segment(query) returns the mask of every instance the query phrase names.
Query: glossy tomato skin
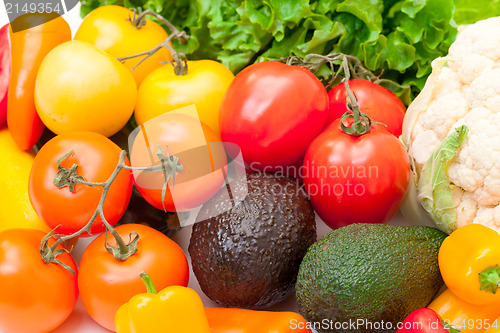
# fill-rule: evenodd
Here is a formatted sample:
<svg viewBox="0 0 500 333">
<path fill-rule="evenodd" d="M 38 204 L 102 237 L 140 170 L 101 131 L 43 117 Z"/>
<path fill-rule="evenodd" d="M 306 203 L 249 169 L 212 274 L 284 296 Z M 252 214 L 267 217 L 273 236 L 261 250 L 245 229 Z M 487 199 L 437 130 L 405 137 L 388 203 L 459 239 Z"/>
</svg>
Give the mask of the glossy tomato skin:
<svg viewBox="0 0 500 333">
<path fill-rule="evenodd" d="M 137 94 L 137 84 L 131 72 L 114 57 L 89 43 L 77 40 L 72 40 L 56 47 L 44 58 L 37 73 L 34 94 L 37 113 L 45 125 L 53 132 L 57 134 L 78 131 L 90 131 L 99 133 L 109 137 L 121 130 L 126 124 L 132 115 L 135 106 Z"/>
<path fill-rule="evenodd" d="M 304 68 L 296 66 L 290 66 L 282 63 L 269 61 L 251 65 L 240 72 L 228 89 L 221 105 L 220 122 L 221 137 L 224 142 L 230 142 L 239 145 L 242 151 L 245 162 L 250 169 L 267 171 L 276 170 L 293 164 L 303 156 L 309 144 L 324 128 L 328 115 L 328 98 L 326 90 L 322 84 L 311 72 Z"/>
<path fill-rule="evenodd" d="M 334 229 L 354 223 L 384 223 L 392 219 L 397 212 L 403 200 L 410 178 L 410 167 L 408 155 L 404 147 L 398 139 L 379 125 L 372 125 L 370 132 L 358 137 L 351 136 L 343 132 L 340 128 L 340 120 L 335 120 L 332 125 L 313 141 L 309 147 L 305 156 L 303 172 L 306 191 L 310 196 L 313 207 L 325 223 Z"/>
<path fill-rule="evenodd" d="M 157 23 L 148 19 L 145 20 L 146 24 L 138 29 L 134 25 L 129 19 L 135 15 L 132 10 L 121 6 L 111 5 L 106 5 L 97 8 L 86 16 L 75 35 L 75 40 L 79 40 L 87 42 L 108 53 L 117 58 L 128 56 L 148 51 L 152 49 L 165 40 L 168 36 L 167 32 Z M 166 48 L 162 48 L 134 69 L 132 73 L 138 85 L 142 82 L 146 75 L 158 67 L 162 66 L 162 62 L 171 61 L 172 57 Z M 125 60 L 124 65 L 131 70 L 143 57 L 141 57 Z"/>
<path fill-rule="evenodd" d="M 365 113 L 370 117 L 372 121 L 382 123 L 386 125 L 386 129 L 397 137 L 401 136 L 402 130 L 402 126 L 403 120 L 406 110 L 405 106 L 397 96 L 389 90 L 368 80 L 362 79 L 351 79 L 349 83 L 350 88 L 356 96 L 361 111 Z M 336 119 L 341 118 L 344 113 L 348 110 L 346 104 L 346 92 L 344 84 L 342 83 L 335 86 L 328 92 L 330 113 L 327 124 L 331 123 Z"/>
<path fill-rule="evenodd" d="M 172 64 L 164 65 L 148 75 L 139 88 L 136 108 L 134 113 L 136 121 L 140 125 L 149 120 L 166 112 L 174 110 L 188 105 L 195 104 L 201 121 L 211 128 L 219 136 L 219 110 L 224 95 L 234 78 L 233 73 L 222 64 L 211 60 L 187 61 L 188 71 L 186 75 L 176 75 Z"/>
<path fill-rule="evenodd" d="M 148 146 L 153 147 L 162 146 L 165 154 L 167 145 L 171 156 L 179 157 L 179 163 L 183 165 L 184 171 L 176 174 L 175 181 L 172 176 L 168 183 L 164 202 L 162 202 L 162 191 L 164 176 L 162 172 L 158 172 L 146 174 L 142 173 L 134 173 L 135 184 L 140 194 L 155 208 L 173 212 L 180 212 L 193 209 L 203 204 L 216 194 L 224 183 L 226 166 L 227 162 L 224 148 L 218 135 L 211 129 L 199 120 L 186 114 L 167 113 L 147 122 L 142 127 L 133 144 L 131 154 L 131 162 L 133 167 L 147 167 L 151 165 L 157 165 L 161 162 L 155 155 L 151 161 Z M 210 147 L 210 151 L 200 151 L 198 147 Z M 147 135 L 147 143 L 142 134 L 143 130 Z M 155 152 L 159 149 L 155 148 Z"/>
<path fill-rule="evenodd" d="M 0 294 L 0 330 L 7 333 L 40 333 L 51 332 L 65 321 L 73 310 L 78 296 L 77 277 L 59 265 L 52 263 L 46 264 L 42 259 L 39 252 L 41 241 L 45 234 L 41 231 L 32 229 L 10 229 L 0 233 L 0 284 L 2 292 Z M 77 267 L 72 257 L 68 253 L 63 253 L 56 258 L 69 266 L 77 273 Z M 48 244 L 53 244 L 54 240 L 50 240 Z"/>
<path fill-rule="evenodd" d="M 119 225 L 116 230 L 125 242 L 129 242 L 129 234 L 134 231 L 140 235 L 137 252 L 124 261 L 118 261 L 104 248 L 105 235 L 100 235 L 87 247 L 81 259 L 78 280 L 81 300 L 85 308 L 92 318 L 102 326 L 115 332 L 114 318 L 117 310 L 133 296 L 137 294 L 146 292 L 145 286 L 139 276 L 140 272 L 147 272 L 153 280 L 158 291 L 172 285 L 188 286 L 189 270 L 187 259 L 180 247 L 173 241 L 158 231 L 146 226 L 137 224 Z M 116 247 L 116 242 L 112 236 L 108 235 L 108 243 Z"/>
<path fill-rule="evenodd" d="M 45 144 L 35 157 L 30 175 L 29 186 L 29 194 L 31 202 L 35 210 L 42 219 L 52 229 L 59 225 L 57 232 L 61 234 L 71 234 L 83 228 L 90 219 L 97 207 L 102 193 L 102 187 L 92 187 L 76 183 L 74 192 L 70 192 L 68 187 L 59 188 L 52 183 L 58 171 L 57 162 L 61 157 L 70 152 L 75 152 L 62 162 L 62 166 L 69 168 L 74 164 L 79 165 L 77 172 L 89 182 L 105 182 L 116 168 L 121 150 L 116 144 L 102 135 L 91 132 L 74 132 L 57 136 Z M 106 198 L 104 205 L 104 215 L 109 223 L 113 225 L 121 218 L 125 211 L 131 197 L 133 180 L 130 171 L 123 169 L 112 184 Z M 91 233 L 96 234 L 105 230 L 101 218 L 97 217 L 91 228 Z M 80 236 L 89 236 L 86 232 Z"/>
</svg>

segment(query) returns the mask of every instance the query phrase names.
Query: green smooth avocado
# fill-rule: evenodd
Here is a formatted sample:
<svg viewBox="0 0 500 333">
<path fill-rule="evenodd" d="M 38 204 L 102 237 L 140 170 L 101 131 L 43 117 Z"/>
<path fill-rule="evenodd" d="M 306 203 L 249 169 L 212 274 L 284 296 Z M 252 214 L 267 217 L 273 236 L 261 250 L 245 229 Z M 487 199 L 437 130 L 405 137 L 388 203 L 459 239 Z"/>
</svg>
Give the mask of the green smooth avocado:
<svg viewBox="0 0 500 333">
<path fill-rule="evenodd" d="M 395 332 L 397 323 L 403 321 L 410 312 L 428 305 L 443 285 L 438 264 L 438 252 L 441 244 L 447 235 L 434 228 L 417 226 L 407 227 L 378 224 L 352 224 L 329 233 L 309 248 L 300 267 L 296 285 L 296 294 L 299 311 L 320 333 L 333 332 Z"/>
</svg>

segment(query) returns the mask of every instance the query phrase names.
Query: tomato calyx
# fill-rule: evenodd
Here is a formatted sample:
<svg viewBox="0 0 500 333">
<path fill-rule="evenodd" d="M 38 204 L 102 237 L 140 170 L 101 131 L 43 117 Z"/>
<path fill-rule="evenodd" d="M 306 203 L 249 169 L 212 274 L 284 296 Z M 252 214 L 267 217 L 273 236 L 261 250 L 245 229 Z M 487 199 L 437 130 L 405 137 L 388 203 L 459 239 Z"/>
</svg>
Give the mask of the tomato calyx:
<svg viewBox="0 0 500 333">
<path fill-rule="evenodd" d="M 68 157 L 73 155 L 75 151 L 71 151 L 60 158 L 57 163 L 58 172 L 52 183 L 59 188 L 63 188 L 68 186 L 70 192 L 74 192 L 75 184 L 78 183 L 85 182 L 85 178 L 77 173 L 78 164 L 73 164 L 69 169 L 61 166 L 61 163 Z"/>
<path fill-rule="evenodd" d="M 348 110 L 342 116 L 340 124 L 342 131 L 353 136 L 360 136 L 369 132 L 372 122 L 368 115 L 360 111 L 357 99 L 355 95 L 349 87 L 349 81 L 351 77 L 351 73 L 356 73 L 360 70 L 366 75 L 376 76 L 361 65 L 361 61 L 355 57 L 340 53 L 334 53 L 327 55 L 313 54 L 309 54 L 302 58 L 295 56 L 286 58 L 287 65 L 296 65 L 303 66 L 315 74 L 321 66 L 325 64 L 329 65 L 332 71 L 332 76 L 327 84 L 327 88 L 339 80 L 340 75 L 343 71 L 344 77 L 340 80 L 344 83 L 347 94 L 346 105 Z M 339 69 L 335 71 L 333 66 L 340 61 L 341 63 Z M 352 118 L 352 122 L 345 121 Z"/>
<path fill-rule="evenodd" d="M 56 227 L 46 235 L 43 237 L 40 248 L 40 254 L 43 261 L 47 264 L 53 263 L 59 265 L 71 273 L 71 274 L 76 275 L 75 271 L 69 266 L 57 259 L 57 256 L 64 253 L 70 253 L 66 248 L 56 249 L 58 244 L 52 247 L 48 245 L 48 241 L 51 236 L 55 233 Z"/>
<path fill-rule="evenodd" d="M 346 101 L 348 110 L 352 110 L 352 114 L 348 111 L 345 112 L 341 119 L 340 124 L 342 130 L 349 135 L 358 136 L 368 133 L 370 130 L 371 124 L 371 120 L 365 113 L 361 112 L 358 103 L 357 99 L 355 95 L 349 87 L 350 71 L 347 57 L 345 55 L 341 55 L 343 72 L 344 72 L 344 78 L 343 80 L 345 87 L 347 95 L 347 101 Z M 345 126 L 345 120 L 352 119 L 353 123 L 349 126 Z"/>
<path fill-rule="evenodd" d="M 146 25 L 146 21 L 145 17 L 149 15 L 154 17 L 167 26 L 171 33 L 170 34 L 167 39 L 150 50 L 133 55 L 117 58 L 118 61 L 123 62 L 129 59 L 144 56 L 132 69 L 133 70 L 148 58 L 163 48 L 167 48 L 172 56 L 173 60 L 171 63 L 173 65 L 176 75 L 186 75 L 188 70 L 187 65 L 187 59 L 185 55 L 181 53 L 177 53 L 170 43 L 171 41 L 175 39 L 181 44 L 185 44 L 190 37 L 185 31 L 179 30 L 165 18 L 149 9 L 144 11 L 140 8 L 132 10 L 134 11 L 134 17 L 129 19 L 137 30 Z"/>
<path fill-rule="evenodd" d="M 57 227 L 55 228 L 43 238 L 40 247 L 40 253 L 44 262 L 49 263 L 55 263 L 60 265 L 71 273 L 75 274 L 72 269 L 57 259 L 57 256 L 68 251 L 65 249 L 57 249 L 58 245 L 67 240 L 77 237 L 83 233 L 91 234 L 91 227 L 98 215 L 106 228 L 105 241 L 104 245 L 107 251 L 113 255 L 116 260 L 124 261 L 137 252 L 137 246 L 140 236 L 136 231 L 129 234 L 130 241 L 126 243 L 110 223 L 106 219 L 104 213 L 104 203 L 110 188 L 113 182 L 124 168 L 133 172 L 163 172 L 164 178 L 162 197 L 163 206 L 165 207 L 164 203 L 168 181 L 172 178 L 172 191 L 174 190 L 175 182 L 175 177 L 178 172 L 183 172 L 184 168 L 177 156 L 169 155 L 168 146 L 166 148 L 166 156 L 162 147 L 158 146 L 157 156 L 160 161 L 160 164 L 148 167 L 134 167 L 130 166 L 125 163 L 127 155 L 126 151 L 122 150 L 120 154 L 118 163 L 114 171 L 105 182 L 87 182 L 84 177 L 78 174 L 78 164 L 73 164 L 69 169 L 61 165 L 63 161 L 75 153 L 71 151 L 60 158 L 57 163 L 58 172 L 53 181 L 54 185 L 61 189 L 67 186 L 70 192 L 74 192 L 76 184 L 87 186 L 103 188 L 101 197 L 97 207 L 93 214 L 85 226 L 81 229 L 70 235 L 56 235 L 60 237 L 49 247 L 48 240 L 55 235 Z M 109 231 L 116 241 L 117 246 L 113 246 L 107 242 L 107 234 Z"/>
<path fill-rule="evenodd" d="M 117 234 L 113 234 L 113 231 L 116 233 L 116 231 L 112 230 L 111 232 L 115 238 L 118 246 L 113 246 L 107 242 L 107 235 L 108 229 L 105 232 L 105 247 L 107 251 L 113 255 L 116 260 L 123 261 L 127 260 L 131 256 L 137 252 L 137 244 L 141 236 L 135 231 L 129 234 L 130 241 L 126 244 L 121 237 Z M 135 235 L 134 239 L 131 235 Z"/>
<path fill-rule="evenodd" d="M 165 199 L 168 181 L 172 176 L 172 191 L 174 191 L 175 185 L 175 177 L 178 172 L 183 172 L 184 168 L 182 164 L 180 164 L 177 156 L 170 156 L 168 150 L 168 144 L 167 149 L 166 155 L 163 154 L 163 149 L 158 145 L 157 145 L 159 149 L 157 153 L 157 156 L 160 160 L 164 176 L 164 182 L 162 188 L 162 203 L 164 211 L 166 211 L 165 204 Z"/>
</svg>

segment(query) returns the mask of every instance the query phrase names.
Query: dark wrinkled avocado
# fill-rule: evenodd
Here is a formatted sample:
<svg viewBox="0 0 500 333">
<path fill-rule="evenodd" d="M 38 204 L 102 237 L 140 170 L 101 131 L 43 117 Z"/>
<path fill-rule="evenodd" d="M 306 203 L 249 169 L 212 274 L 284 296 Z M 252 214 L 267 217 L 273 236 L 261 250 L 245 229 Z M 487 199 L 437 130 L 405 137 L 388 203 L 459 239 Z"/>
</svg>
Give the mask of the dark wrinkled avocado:
<svg viewBox="0 0 500 333">
<path fill-rule="evenodd" d="M 268 307 L 281 301 L 292 293 L 299 267 L 308 247 L 316 241 L 315 215 L 308 198 L 295 179 L 271 174 L 250 173 L 238 178 L 203 206 L 198 216 L 198 221 L 203 221 L 194 225 L 189 248 L 193 269 L 202 290 L 210 298 L 221 305 L 233 307 L 256 308 Z M 226 190 L 231 192 L 231 198 L 227 197 Z M 248 185 L 248 196 L 244 195 Z"/>
<path fill-rule="evenodd" d="M 401 322 L 414 310 L 428 306 L 443 284 L 438 265 L 438 251 L 447 234 L 430 227 L 409 227 L 369 224 L 354 224 L 333 231 L 309 248 L 300 268 L 296 286 L 296 295 L 300 313 L 311 323 L 319 323 L 317 331 L 323 333 L 336 332 L 365 333 L 396 332 L 397 322 Z M 360 323 L 359 327 L 349 326 L 350 323 Z M 344 323 L 344 327 L 339 326 Z"/>
</svg>

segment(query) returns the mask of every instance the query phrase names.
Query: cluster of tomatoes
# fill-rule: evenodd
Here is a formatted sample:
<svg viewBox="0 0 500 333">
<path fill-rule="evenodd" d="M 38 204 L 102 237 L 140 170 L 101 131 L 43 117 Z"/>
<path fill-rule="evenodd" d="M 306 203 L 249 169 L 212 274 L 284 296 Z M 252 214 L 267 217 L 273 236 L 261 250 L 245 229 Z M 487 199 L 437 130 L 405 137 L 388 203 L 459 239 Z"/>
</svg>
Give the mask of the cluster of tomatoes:
<svg viewBox="0 0 500 333">
<path fill-rule="evenodd" d="M 316 211 L 329 226 L 337 227 L 356 222 L 385 222 L 393 217 L 401 203 L 409 181 L 409 161 L 405 150 L 399 141 L 405 107 L 392 92 L 367 80 L 355 79 L 348 82 L 361 110 L 379 124 L 372 124 L 368 134 L 354 135 L 344 132 L 340 117 L 348 112 L 346 86 L 340 83 L 328 92 L 320 80 L 307 68 L 276 62 L 263 62 L 249 66 L 235 76 L 222 64 L 209 60 L 185 61 L 182 74 L 170 62 L 179 63 L 166 48 L 156 46 L 169 41 L 167 32 L 158 24 L 122 7 L 105 5 L 86 16 L 73 41 L 67 23 L 59 16 L 33 28 L 38 34 L 11 31 L 12 71 L 9 88 L 7 118 L 9 130 L 20 149 L 28 150 L 39 140 L 45 126 L 57 135 L 41 147 L 34 161 L 29 182 L 29 198 L 38 215 L 63 239 L 101 234 L 86 248 L 79 267 L 56 239 L 34 230 L 10 230 L 0 233 L 0 284 L 5 292 L 0 293 L 0 329 L 10 332 L 44 332 L 54 329 L 70 315 L 79 294 L 87 312 L 103 327 L 114 331 L 114 315 L 119 307 L 144 289 L 139 273 L 147 271 L 159 289 L 171 285 L 188 285 L 188 263 L 183 251 L 170 239 L 156 230 L 140 225 L 125 225 L 112 228 L 126 211 L 134 184 L 144 199 L 156 208 L 175 212 L 189 210 L 202 204 L 215 194 L 225 181 L 219 174 L 208 177 L 193 177 L 200 160 L 179 157 L 183 152 L 207 143 L 229 142 L 238 145 L 248 170 L 292 174 L 303 181 Z M 163 182 L 164 172 L 155 173 L 161 180 L 158 187 L 142 185 L 130 171 L 132 167 L 145 168 L 163 161 L 173 162 L 169 155 L 178 157 L 183 171 Z M 122 129 L 133 115 L 143 133 L 130 149 L 132 157 L 117 168 L 122 153 L 120 147 L 108 138 Z M 205 165 L 226 165 L 226 153 L 222 150 L 209 153 Z M 194 104 L 197 110 L 198 118 L 168 112 Z M 167 154 L 151 154 L 151 147 L 168 148 Z M 55 179 L 66 176 L 64 186 L 56 186 Z M 40 40 L 37 49 L 28 40 L 34 36 Z M 32 74 L 23 76 L 28 66 Z"/>
</svg>

